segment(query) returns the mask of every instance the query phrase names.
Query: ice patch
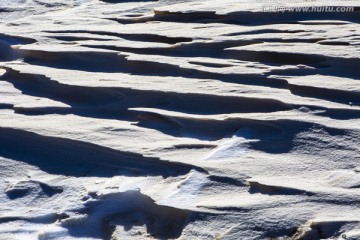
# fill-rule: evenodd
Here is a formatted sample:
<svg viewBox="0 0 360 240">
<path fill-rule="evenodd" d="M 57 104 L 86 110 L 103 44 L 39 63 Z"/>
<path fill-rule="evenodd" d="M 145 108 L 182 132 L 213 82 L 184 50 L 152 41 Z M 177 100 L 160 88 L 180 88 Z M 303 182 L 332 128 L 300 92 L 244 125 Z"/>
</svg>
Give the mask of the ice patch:
<svg viewBox="0 0 360 240">
<path fill-rule="evenodd" d="M 226 159 L 237 158 L 241 156 L 245 153 L 246 153 L 247 149 L 246 143 L 248 143 L 252 137 L 253 133 L 251 129 L 247 128 L 244 128 L 240 129 L 229 139 L 224 140 L 218 147 L 211 152 L 208 156 L 203 159 L 206 160 L 219 160 Z"/>
<path fill-rule="evenodd" d="M 190 209 L 195 207 L 200 192 L 203 187 L 210 182 L 205 174 L 200 173 L 196 171 L 192 170 L 189 174 L 177 187 L 178 188 L 165 199 L 157 202 L 158 204 L 177 207 Z"/>
</svg>

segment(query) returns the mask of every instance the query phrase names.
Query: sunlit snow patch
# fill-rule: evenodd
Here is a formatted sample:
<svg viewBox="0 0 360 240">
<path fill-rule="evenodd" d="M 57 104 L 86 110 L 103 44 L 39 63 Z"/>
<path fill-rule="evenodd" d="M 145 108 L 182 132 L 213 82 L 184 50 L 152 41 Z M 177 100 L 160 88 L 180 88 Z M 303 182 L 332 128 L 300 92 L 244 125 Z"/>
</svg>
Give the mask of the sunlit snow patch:
<svg viewBox="0 0 360 240">
<path fill-rule="evenodd" d="M 224 141 L 206 157 L 205 156 L 204 160 L 219 160 L 224 159 L 237 158 L 241 156 L 245 153 L 246 153 L 247 149 L 246 143 L 253 140 L 248 140 L 252 138 L 253 134 L 252 130 L 249 128 L 241 128 L 230 138 L 223 140 Z"/>
<path fill-rule="evenodd" d="M 210 182 L 205 174 L 200 173 L 196 171 L 192 170 L 184 180 L 177 186 L 178 188 L 165 199 L 161 201 L 158 201 L 158 204 L 172 206 L 185 209 L 190 209 L 196 206 L 196 200 L 201 190 L 206 184 Z"/>
</svg>

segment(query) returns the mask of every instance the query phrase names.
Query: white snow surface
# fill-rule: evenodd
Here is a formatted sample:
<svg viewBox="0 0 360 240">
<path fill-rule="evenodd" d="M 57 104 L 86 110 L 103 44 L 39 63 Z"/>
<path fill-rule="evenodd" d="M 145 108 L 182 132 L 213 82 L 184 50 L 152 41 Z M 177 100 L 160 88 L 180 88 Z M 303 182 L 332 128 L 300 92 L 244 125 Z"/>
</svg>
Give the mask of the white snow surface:
<svg viewBox="0 0 360 240">
<path fill-rule="evenodd" d="M 315 1 L 183 0 L 136 1 L 131 0 L 1 0 L 0 9 L 0 240 L 146 239 L 217 240 L 285 239 L 294 240 L 341 239 L 360 240 L 360 1 Z M 353 7 L 350 12 L 263 12 L 264 6 L 302 7 L 312 6 Z"/>
</svg>

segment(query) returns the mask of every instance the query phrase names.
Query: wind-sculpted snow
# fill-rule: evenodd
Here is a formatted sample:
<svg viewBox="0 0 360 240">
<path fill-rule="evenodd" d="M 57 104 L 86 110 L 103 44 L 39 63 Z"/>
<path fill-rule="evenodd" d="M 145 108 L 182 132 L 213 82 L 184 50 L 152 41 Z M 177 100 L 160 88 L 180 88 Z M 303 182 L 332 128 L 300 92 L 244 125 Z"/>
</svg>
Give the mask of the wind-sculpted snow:
<svg viewBox="0 0 360 240">
<path fill-rule="evenodd" d="M 305 240 L 328 239 L 360 239 L 360 58 L 359 3 L 355 1 L 268 1 L 231 0 L 227 1 L 181 0 L 136 1 L 98 0 L 11 0 L 4 0 L 0 7 L 0 240 L 125 239 L 278 239 Z M 291 11 L 290 7 L 319 6 L 326 5 L 349 10 L 345 12 L 319 12 Z M 287 7 L 285 12 L 269 12 L 269 5 Z"/>
</svg>

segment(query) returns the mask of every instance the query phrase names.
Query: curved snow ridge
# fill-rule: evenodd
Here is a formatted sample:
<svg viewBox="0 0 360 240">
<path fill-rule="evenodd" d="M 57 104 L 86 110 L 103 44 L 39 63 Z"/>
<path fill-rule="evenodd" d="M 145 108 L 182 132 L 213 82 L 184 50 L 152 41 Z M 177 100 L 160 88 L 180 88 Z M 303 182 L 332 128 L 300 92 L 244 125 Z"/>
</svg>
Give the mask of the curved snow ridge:
<svg viewBox="0 0 360 240">
<path fill-rule="evenodd" d="M 87 200 L 82 211 L 82 215 L 70 217 L 61 221 L 60 227 L 66 228 L 70 235 L 92 238 L 111 239 L 115 239 L 119 237 L 124 238 L 131 238 L 138 237 L 139 239 L 152 236 L 151 237 L 159 239 L 173 239 L 181 236 L 182 231 L 192 214 L 191 211 L 158 205 L 149 197 L 136 190 L 129 190 L 129 191 L 96 196 L 92 196 L 92 198 Z"/>
<path fill-rule="evenodd" d="M 251 2 L 247 0 L 212 1 L 196 0 L 123 1 L 113 0 L 35 0 L 21 1 L 2 1 L 0 8 L 0 173 L 0 239 L 58 240 L 63 239 L 286 239 L 359 239 L 359 198 L 360 115 L 359 54 L 360 39 L 358 35 L 359 7 L 356 1 L 339 0 L 331 2 L 332 7 L 355 6 L 350 12 L 266 12 L 267 1 Z M 312 1 L 278 2 L 287 6 L 329 5 L 326 1 Z"/>
<path fill-rule="evenodd" d="M 169 162 L 154 158 L 146 157 L 136 153 L 124 152 L 119 151 L 89 143 L 69 139 L 44 136 L 26 131 L 8 128 L 0 128 L 0 138 L 4 143 L 0 150 L 2 156 L 34 165 L 47 172 L 55 174 L 75 176 L 89 176 L 110 177 L 127 169 L 135 175 L 159 175 L 165 177 L 181 175 L 193 169 L 203 172 L 206 172 L 201 168 L 181 163 Z M 15 152 L 21 146 L 22 152 Z"/>
<path fill-rule="evenodd" d="M 1 78 L 12 83 L 17 88 L 33 96 L 45 97 L 68 104 L 75 110 L 80 107 L 80 113 L 82 108 L 85 110 L 94 111 L 92 115 L 96 117 L 98 113 L 100 118 L 103 111 L 106 116 L 107 112 L 111 115 L 115 105 L 117 108 L 113 114 L 119 113 L 126 118 L 125 112 L 130 108 L 144 107 L 149 108 L 158 108 L 162 109 L 188 113 L 200 113 L 205 115 L 216 114 L 260 112 L 271 112 L 292 110 L 292 106 L 273 99 L 251 98 L 239 96 L 219 96 L 191 93 L 184 93 L 129 89 L 123 88 L 111 88 L 103 87 L 99 88 L 65 85 L 41 75 L 24 74 L 10 68 L 5 68 L 8 72 Z M 104 107 L 100 106 L 103 101 Z M 48 91 L 41 91 L 46 88 Z M 28 79 L 24 82 L 22 79 Z"/>
<path fill-rule="evenodd" d="M 358 229 L 360 224 L 358 219 L 351 220 L 343 219 L 316 219 L 308 221 L 297 229 L 296 233 L 292 237 L 295 239 L 315 239 L 330 238 L 335 236 L 341 239 L 358 239 L 359 235 Z"/>
</svg>

